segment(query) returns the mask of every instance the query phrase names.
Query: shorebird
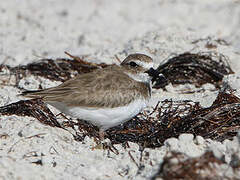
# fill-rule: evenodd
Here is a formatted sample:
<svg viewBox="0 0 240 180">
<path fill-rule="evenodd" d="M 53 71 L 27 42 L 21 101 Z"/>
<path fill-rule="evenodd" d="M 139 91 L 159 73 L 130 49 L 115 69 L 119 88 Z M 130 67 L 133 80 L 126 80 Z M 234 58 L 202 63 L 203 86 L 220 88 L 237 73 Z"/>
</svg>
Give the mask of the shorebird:
<svg viewBox="0 0 240 180">
<path fill-rule="evenodd" d="M 145 108 L 151 97 L 152 91 L 152 82 L 151 84 L 152 77 L 159 75 L 153 68 L 153 61 L 151 57 L 143 54 L 131 54 L 125 58 L 123 62 L 119 65 L 112 65 L 102 69 L 98 69 L 89 73 L 79 75 L 65 82 L 58 86 L 42 90 L 23 92 L 23 95 L 30 98 L 40 98 L 45 102 L 51 105 L 59 110 L 63 113 L 70 116 L 87 121 L 96 126 L 99 127 L 100 137 L 104 138 L 104 131 L 112 127 L 116 126 L 129 120 L 135 116 Z"/>
</svg>

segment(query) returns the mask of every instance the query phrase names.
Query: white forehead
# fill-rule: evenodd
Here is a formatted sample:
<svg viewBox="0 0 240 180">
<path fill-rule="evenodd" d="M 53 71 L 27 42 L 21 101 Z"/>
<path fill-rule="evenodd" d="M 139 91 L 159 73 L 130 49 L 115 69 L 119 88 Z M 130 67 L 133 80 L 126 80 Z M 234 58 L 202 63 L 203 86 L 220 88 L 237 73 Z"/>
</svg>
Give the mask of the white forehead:
<svg viewBox="0 0 240 180">
<path fill-rule="evenodd" d="M 154 65 L 153 62 L 149 62 L 137 60 L 134 60 L 135 63 L 144 68 L 147 69 L 153 68 Z"/>
</svg>

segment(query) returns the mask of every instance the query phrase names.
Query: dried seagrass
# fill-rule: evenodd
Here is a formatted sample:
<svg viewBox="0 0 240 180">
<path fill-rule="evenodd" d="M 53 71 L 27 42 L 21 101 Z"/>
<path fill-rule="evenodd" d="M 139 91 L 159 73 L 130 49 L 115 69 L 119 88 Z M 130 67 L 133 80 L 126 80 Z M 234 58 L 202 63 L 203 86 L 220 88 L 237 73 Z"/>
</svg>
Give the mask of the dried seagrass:
<svg viewBox="0 0 240 180">
<path fill-rule="evenodd" d="M 158 172 L 150 179 L 152 180 L 156 180 L 160 178 L 166 180 L 177 180 L 181 179 L 196 180 L 209 180 L 228 179 L 227 175 L 221 171 L 220 165 L 226 164 L 221 160 L 216 158 L 212 152 L 207 152 L 200 156 L 200 157 L 193 158 L 185 157 L 187 156 L 181 153 L 173 152 L 164 157 L 163 163 L 161 165 Z M 230 168 L 225 166 L 227 171 L 228 168 Z"/>
<path fill-rule="evenodd" d="M 33 99 L 31 100 L 24 100 L 4 106 L 0 107 L 0 115 L 11 115 L 26 116 L 33 117 L 39 120 L 41 123 L 55 127 L 61 127 L 55 116 L 49 109 L 44 102 L 40 100 L 42 99 Z"/>
<path fill-rule="evenodd" d="M 197 87 L 207 83 L 211 83 L 218 87 L 224 76 L 228 74 L 232 74 L 233 72 L 230 66 L 229 66 L 227 57 L 221 54 L 217 54 L 212 52 L 208 53 L 199 53 L 195 54 L 187 52 L 179 55 L 168 60 L 157 68 L 159 72 L 163 74 L 168 80 L 170 84 L 170 81 L 173 85 L 184 84 L 188 83 L 193 84 Z M 154 88 L 157 88 L 162 84 L 157 83 Z"/>
<path fill-rule="evenodd" d="M 36 62 L 30 63 L 26 65 L 22 65 L 14 67 L 11 67 L 7 65 L 0 65 L 0 70 L 1 76 L 5 75 L 6 76 L 13 76 L 16 78 L 15 83 L 16 81 L 15 86 L 18 87 L 18 84 L 21 79 L 25 77 L 30 75 L 44 77 L 44 78 L 56 81 L 65 81 L 78 74 L 80 74 L 87 73 L 99 68 L 103 68 L 107 66 L 107 65 L 103 63 L 101 64 L 89 63 L 78 57 L 70 55 L 71 54 L 65 53 L 68 54 L 72 59 L 66 59 L 60 58 L 53 60 L 55 59 L 43 59 Z M 6 72 L 5 74 L 2 72 Z"/>
<path fill-rule="evenodd" d="M 236 135 L 238 130 L 240 130 L 240 99 L 231 93 L 232 92 L 221 91 L 212 106 L 203 109 L 198 103 L 191 101 L 178 101 L 166 100 L 161 102 L 150 112 L 145 112 L 140 114 L 124 124 L 114 127 L 106 131 L 106 138 L 109 138 L 113 144 L 125 143 L 125 142 L 129 141 L 137 143 L 143 147 L 153 148 L 162 146 L 165 140 L 171 137 L 177 137 L 183 133 L 190 133 L 208 138 L 214 139 L 220 141 L 227 139 L 232 139 L 232 137 Z M 13 115 L 12 114 L 24 116 L 31 116 L 37 118 L 41 123 L 53 126 L 65 128 L 73 128 L 76 132 L 75 139 L 81 141 L 83 140 L 85 136 L 96 137 L 98 138 L 98 128 L 82 120 L 68 119 L 61 126 L 57 121 L 55 117 L 47 107 L 39 100 L 28 100 L 26 101 L 21 101 L 6 106 L 0 107 L 0 114 L 3 115 Z"/>
</svg>

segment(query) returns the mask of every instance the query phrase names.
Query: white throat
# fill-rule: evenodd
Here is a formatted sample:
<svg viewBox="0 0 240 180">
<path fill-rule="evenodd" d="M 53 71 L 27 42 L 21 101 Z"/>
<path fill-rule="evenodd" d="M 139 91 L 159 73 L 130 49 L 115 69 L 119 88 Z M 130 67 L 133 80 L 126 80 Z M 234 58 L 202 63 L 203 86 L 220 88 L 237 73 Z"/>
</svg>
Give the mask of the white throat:
<svg viewBox="0 0 240 180">
<path fill-rule="evenodd" d="M 129 77 L 139 82 L 148 83 L 152 82 L 151 81 L 151 77 L 146 73 L 137 73 L 139 74 L 126 73 Z"/>
</svg>

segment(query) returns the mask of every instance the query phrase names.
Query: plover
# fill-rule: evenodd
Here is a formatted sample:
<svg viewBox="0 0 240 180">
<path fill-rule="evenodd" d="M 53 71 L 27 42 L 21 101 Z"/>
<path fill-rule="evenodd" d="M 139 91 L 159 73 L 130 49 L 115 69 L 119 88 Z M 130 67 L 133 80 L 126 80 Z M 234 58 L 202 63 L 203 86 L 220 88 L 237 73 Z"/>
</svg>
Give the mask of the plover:
<svg viewBox="0 0 240 180">
<path fill-rule="evenodd" d="M 151 96 L 152 90 L 152 86 L 151 82 L 152 76 L 158 74 L 153 68 L 153 61 L 151 57 L 143 54 L 131 54 L 125 58 L 123 62 L 119 65 L 112 65 L 102 69 L 98 69 L 89 73 L 78 75 L 56 87 L 35 91 L 27 91 L 22 94 L 23 95 L 30 98 L 40 98 L 45 102 L 53 106 L 65 114 L 80 119 L 87 121 L 98 127 L 99 127 L 100 137 L 103 137 L 105 130 L 118 125 L 129 120 L 135 116 L 145 108 Z"/>
</svg>

